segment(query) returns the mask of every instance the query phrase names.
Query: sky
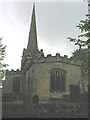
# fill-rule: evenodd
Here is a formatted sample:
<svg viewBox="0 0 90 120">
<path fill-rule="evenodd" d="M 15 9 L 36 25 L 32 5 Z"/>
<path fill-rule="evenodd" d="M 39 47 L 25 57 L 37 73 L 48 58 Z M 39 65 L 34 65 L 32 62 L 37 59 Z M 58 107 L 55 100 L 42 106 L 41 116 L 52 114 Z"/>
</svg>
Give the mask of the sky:
<svg viewBox="0 0 90 120">
<path fill-rule="evenodd" d="M 81 19 L 84 20 L 88 10 L 87 4 L 83 2 L 81 1 L 83 0 L 72 0 L 72 2 L 68 0 L 65 0 L 65 2 L 58 0 L 56 0 L 60 2 L 54 2 L 56 1 L 52 0 L 48 2 L 45 0 L 45 2 L 41 2 L 40 0 L 36 1 L 34 0 L 36 8 L 36 18 L 37 30 L 38 46 L 39 50 L 42 49 L 44 50 L 45 56 L 48 54 L 56 55 L 54 54 L 59 53 L 60 53 L 61 56 L 68 55 L 69 57 L 71 56 L 73 51 L 79 47 L 77 46 L 75 46 L 74 43 L 70 43 L 67 37 L 76 37 L 79 35 L 79 31 L 76 27 Z M 5 63 L 7 63 L 9 66 L 6 68 L 10 70 L 13 69 L 19 69 L 21 66 L 21 58 L 23 50 L 23 48 L 27 48 L 29 32 L 30 28 L 31 18 L 33 1 L 29 2 L 29 0 L 21 0 L 18 2 L 15 0 L 3 0 L 3 2 L 0 2 L 0 37 L 3 37 L 3 44 L 7 46 L 6 48 L 6 52 Z"/>
</svg>

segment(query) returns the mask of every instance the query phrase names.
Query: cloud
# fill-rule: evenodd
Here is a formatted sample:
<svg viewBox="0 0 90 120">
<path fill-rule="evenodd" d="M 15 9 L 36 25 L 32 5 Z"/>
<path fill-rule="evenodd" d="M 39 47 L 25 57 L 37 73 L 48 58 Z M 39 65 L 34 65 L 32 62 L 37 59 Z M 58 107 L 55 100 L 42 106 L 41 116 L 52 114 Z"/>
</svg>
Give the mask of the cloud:
<svg viewBox="0 0 90 120">
<path fill-rule="evenodd" d="M 67 39 L 68 36 L 75 37 L 78 35 L 78 31 L 76 27 L 75 27 L 79 22 L 80 20 L 85 18 L 85 14 L 87 13 L 87 8 L 86 4 L 80 3 L 63 3 L 65 2 L 59 3 L 55 2 L 57 3 L 50 2 L 52 3 L 44 2 L 46 3 L 36 3 L 36 13 L 38 41 L 39 49 L 43 49 L 45 53 L 45 55 L 50 53 L 54 55 L 55 54 L 58 52 L 59 53 L 62 55 L 66 54 L 70 56 L 73 50 L 74 50 L 77 48 L 74 44 L 69 42 Z M 4 37 L 3 38 L 3 42 L 7 45 L 6 52 L 7 52 L 5 61 L 9 64 L 9 69 L 13 68 L 18 69 L 16 68 L 20 68 L 21 59 L 23 48 L 25 48 L 27 47 L 28 39 L 29 32 L 31 19 L 32 7 L 32 3 L 19 3 L 21 2 L 13 3 L 15 2 L 9 3 L 10 2 L 6 3 L 1 3 L 0 6 L 0 36 Z M 83 9 L 83 13 L 82 11 Z"/>
</svg>

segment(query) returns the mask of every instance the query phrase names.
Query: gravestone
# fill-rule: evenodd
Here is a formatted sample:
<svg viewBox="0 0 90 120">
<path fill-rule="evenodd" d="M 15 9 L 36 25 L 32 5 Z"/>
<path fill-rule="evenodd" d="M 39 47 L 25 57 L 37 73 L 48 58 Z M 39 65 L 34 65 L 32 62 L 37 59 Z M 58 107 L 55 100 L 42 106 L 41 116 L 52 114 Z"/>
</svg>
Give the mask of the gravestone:
<svg viewBox="0 0 90 120">
<path fill-rule="evenodd" d="M 76 102 L 80 102 L 80 90 L 79 85 L 71 85 L 69 86 L 70 94 L 70 98 L 71 102 L 78 103 Z"/>
</svg>

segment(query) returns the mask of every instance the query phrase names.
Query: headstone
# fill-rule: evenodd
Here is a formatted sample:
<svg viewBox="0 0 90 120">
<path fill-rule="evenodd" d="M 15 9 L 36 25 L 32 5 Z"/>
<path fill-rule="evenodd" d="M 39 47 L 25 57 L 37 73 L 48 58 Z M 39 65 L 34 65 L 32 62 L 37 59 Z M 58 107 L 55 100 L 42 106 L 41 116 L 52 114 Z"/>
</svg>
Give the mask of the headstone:
<svg viewBox="0 0 90 120">
<path fill-rule="evenodd" d="M 32 99 L 32 102 L 35 103 L 39 103 L 39 96 L 38 95 L 34 95 Z"/>
<path fill-rule="evenodd" d="M 75 102 L 80 102 L 80 90 L 79 85 L 71 85 L 69 86 L 70 94 L 70 98 L 71 102 L 77 103 Z"/>
</svg>

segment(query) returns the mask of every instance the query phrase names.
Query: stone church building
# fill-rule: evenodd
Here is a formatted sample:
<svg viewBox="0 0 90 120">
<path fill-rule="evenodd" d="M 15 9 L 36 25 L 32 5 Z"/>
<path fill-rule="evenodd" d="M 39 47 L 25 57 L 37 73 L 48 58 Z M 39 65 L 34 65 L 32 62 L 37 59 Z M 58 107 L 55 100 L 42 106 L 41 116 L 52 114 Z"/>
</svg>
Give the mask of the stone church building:
<svg viewBox="0 0 90 120">
<path fill-rule="evenodd" d="M 32 102 L 34 97 L 37 96 L 38 96 L 39 102 L 47 102 L 51 100 L 52 99 L 58 99 L 62 100 L 66 95 L 66 99 L 70 94 L 70 86 L 73 85 L 79 86 L 79 82 L 81 79 L 81 66 L 79 62 L 78 61 L 76 62 L 72 60 L 73 59 L 67 57 L 67 55 L 62 56 L 61 57 L 59 53 L 56 53 L 55 57 L 50 54 L 48 54 L 45 58 L 43 51 L 43 49 L 39 50 L 38 48 L 37 33 L 36 25 L 35 10 L 35 6 L 33 6 L 33 10 L 32 14 L 30 30 L 29 35 L 27 48 L 25 49 L 23 49 L 23 53 L 21 63 L 21 67 L 19 71 L 19 69 L 15 70 L 17 71 L 11 70 L 12 71 L 6 70 L 6 79 L 3 84 L 3 96 L 7 96 L 15 94 L 21 94 L 24 96 L 23 99 L 27 98 L 31 104 Z"/>
</svg>

